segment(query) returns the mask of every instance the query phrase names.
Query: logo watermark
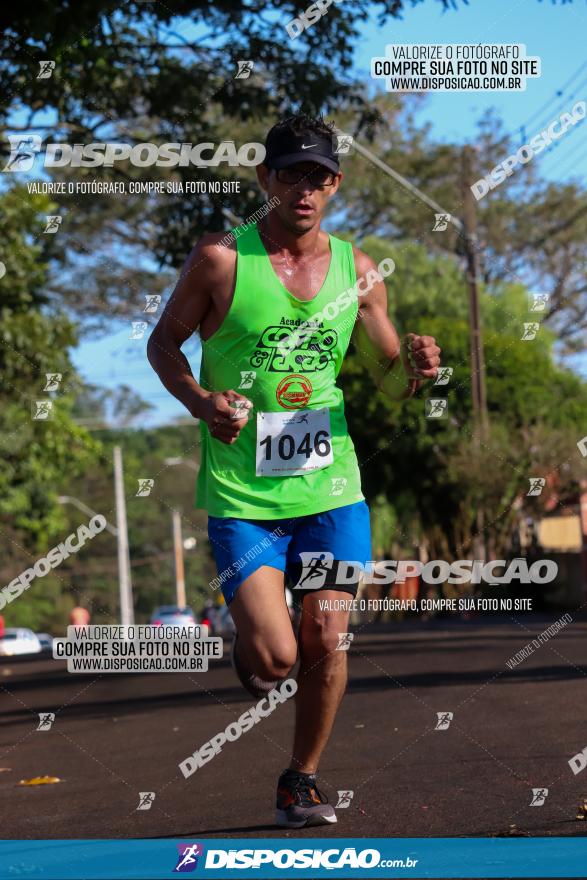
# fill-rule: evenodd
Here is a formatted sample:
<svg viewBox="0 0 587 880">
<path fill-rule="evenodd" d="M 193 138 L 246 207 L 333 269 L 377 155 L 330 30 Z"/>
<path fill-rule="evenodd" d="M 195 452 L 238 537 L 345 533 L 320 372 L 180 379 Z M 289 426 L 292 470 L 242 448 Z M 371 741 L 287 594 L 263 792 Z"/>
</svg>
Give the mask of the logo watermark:
<svg viewBox="0 0 587 880">
<path fill-rule="evenodd" d="M 56 65 L 55 61 L 49 60 L 43 61 L 38 61 L 40 69 L 37 75 L 37 79 L 46 79 L 51 78 L 52 74 L 55 69 Z"/>
<path fill-rule="evenodd" d="M 225 569 L 215 578 L 210 582 L 209 587 L 214 590 L 221 586 L 223 582 L 231 577 L 240 570 L 250 561 L 260 554 L 264 550 L 269 548 L 279 537 L 283 537 L 285 533 L 280 527 L 276 527 L 271 533 L 253 546 L 242 556 Z"/>
<path fill-rule="evenodd" d="M 229 233 L 228 233 L 214 246 L 219 250 L 231 244 L 246 231 L 252 225 L 269 214 L 272 209 L 281 203 L 279 197 L 275 196 L 266 202 L 252 214 L 239 226 Z"/>
<path fill-rule="evenodd" d="M 521 338 L 521 341 L 533 341 L 536 337 L 538 333 L 540 326 L 539 322 L 524 322 L 523 326 L 523 330 Z"/>
<path fill-rule="evenodd" d="M 292 19 L 284 26 L 291 40 L 297 39 L 302 33 L 316 23 L 327 13 L 329 8 L 333 3 L 337 5 L 345 1 L 343 0 L 318 0 L 308 6 L 305 11 L 300 13 L 299 16 Z"/>
<path fill-rule="evenodd" d="M 341 477 L 331 478 L 332 487 L 329 493 L 330 496 L 339 496 L 343 494 L 346 487 L 348 481 L 347 478 Z"/>
<path fill-rule="evenodd" d="M 335 809 L 344 809 L 349 807 L 354 796 L 354 791 L 350 790 L 343 790 L 341 791 L 337 791 L 338 799 L 337 803 L 335 805 Z"/>
<path fill-rule="evenodd" d="M 53 569 L 57 567 L 73 553 L 79 552 L 88 540 L 90 540 L 104 530 L 107 524 L 106 518 L 101 515 L 95 515 L 89 522 L 87 526 L 83 524 L 63 542 L 49 550 L 46 556 L 36 561 L 32 567 L 28 568 L 14 579 L 0 591 L 0 610 L 20 596 L 24 591 L 28 589 L 34 579 L 44 577 Z"/>
<path fill-rule="evenodd" d="M 44 231 L 43 229 L 44 234 L 56 234 L 60 228 L 63 218 L 59 215 L 46 215 L 46 225 Z"/>
<path fill-rule="evenodd" d="M 253 71 L 254 67 L 254 62 L 251 60 L 238 60 L 237 63 L 237 72 L 235 75 L 234 79 L 248 79 Z"/>
<path fill-rule="evenodd" d="M 568 763 L 572 770 L 574 775 L 576 775 L 584 770 L 587 765 L 587 746 L 583 750 L 571 758 Z"/>
<path fill-rule="evenodd" d="M 179 853 L 177 863 L 173 871 L 176 872 L 193 872 L 196 868 L 198 864 L 198 860 L 204 853 L 204 849 L 202 845 L 198 843 L 181 843 L 177 845 Z"/>
<path fill-rule="evenodd" d="M 278 347 L 280 356 L 285 357 L 304 342 L 307 337 L 311 337 L 320 321 L 332 321 L 341 313 L 353 305 L 359 298 L 369 293 L 375 285 L 391 275 L 395 269 L 395 261 L 389 257 L 381 260 L 376 269 L 370 269 L 363 278 L 358 279 L 353 286 L 344 290 L 333 300 L 325 305 L 323 309 L 316 312 L 297 326 L 295 330 L 282 341 Z"/>
<path fill-rule="evenodd" d="M 431 560 L 426 563 L 416 560 L 370 560 L 364 563 L 359 561 L 337 560 L 335 572 L 333 554 L 327 551 L 304 551 L 299 554 L 302 562 L 302 572 L 294 589 L 320 589 L 324 584 L 329 570 L 334 572 L 333 580 L 338 586 L 353 583 L 360 578 L 366 583 L 404 583 L 407 578 L 419 577 L 424 582 L 430 584 L 463 584 L 470 583 L 509 584 L 513 582 L 543 584 L 552 582 L 558 574 L 558 565 L 554 560 L 540 559 L 529 565 L 525 558 L 516 558 L 510 561 L 504 559 L 492 561 L 461 559 L 450 562 L 443 560 Z M 503 569 L 501 574 L 497 569 Z"/>
<path fill-rule="evenodd" d="M 512 657 L 505 662 L 509 669 L 513 669 L 534 653 L 536 649 L 540 648 L 544 644 L 551 638 L 559 633 L 573 619 L 570 614 L 566 613 L 557 621 L 540 633 L 537 639 L 533 639 Z"/>
<path fill-rule="evenodd" d="M 141 168 L 149 167 L 170 168 L 195 166 L 202 168 L 226 165 L 233 167 L 255 167 L 264 161 L 266 152 L 263 143 L 250 142 L 237 146 L 234 141 L 223 141 L 218 144 L 207 142 L 197 144 L 173 142 L 158 145 L 150 142 L 133 144 L 121 142 L 96 142 L 72 145 L 64 142 L 47 143 L 45 151 L 43 166 L 47 168 L 114 167 L 115 162 L 127 162 L 134 167 Z M 3 172 L 29 171 L 33 166 L 36 154 L 40 152 L 43 143 L 39 135 L 8 135 L 11 152 Z"/>
<path fill-rule="evenodd" d="M 143 312 L 147 313 L 152 314 L 156 313 L 158 309 L 162 299 L 161 295 L 155 294 L 157 295 L 145 295 L 146 303 Z"/>
<path fill-rule="evenodd" d="M 452 367 L 444 366 L 440 366 L 438 370 L 436 378 L 433 384 L 436 385 L 447 385 L 452 377 L 454 370 Z"/>
<path fill-rule="evenodd" d="M 429 419 L 444 419 L 448 417 L 448 400 L 444 398 L 437 399 L 429 398 L 425 400 L 425 417 Z"/>
<path fill-rule="evenodd" d="M 33 420 L 43 421 L 52 420 L 54 414 L 53 411 L 53 400 L 37 400 L 31 402 L 31 414 Z"/>
<path fill-rule="evenodd" d="M 450 214 L 446 213 L 435 213 L 435 221 L 432 230 L 434 232 L 438 232 L 445 231 L 448 227 L 452 219 Z"/>
<path fill-rule="evenodd" d="M 336 649 L 338 651 L 347 651 L 350 649 L 351 643 L 354 639 L 354 633 L 348 632 L 344 633 L 338 633 L 338 643 Z"/>
<path fill-rule="evenodd" d="M 448 729 L 454 717 L 454 713 L 450 712 L 437 712 L 437 720 L 436 725 L 434 729 L 443 731 Z"/>
<path fill-rule="evenodd" d="M 55 391 L 59 390 L 59 387 L 62 380 L 62 373 L 45 373 L 46 381 L 43 391 Z"/>
<path fill-rule="evenodd" d="M 307 869 L 337 871 L 340 877 L 350 869 L 395 868 L 414 868 L 419 861 L 410 857 L 390 859 L 382 858 L 379 849 L 359 849 L 349 846 L 345 847 L 333 846 L 329 844 L 327 848 L 319 848 L 305 847 L 301 849 L 286 848 L 280 843 L 278 848 L 218 849 L 209 849 L 206 854 L 205 870 L 222 869 L 234 871 L 252 868 L 266 872 L 270 869 Z"/>
<path fill-rule="evenodd" d="M 222 638 L 207 636 L 207 627 L 192 624 L 182 625 L 76 626 L 68 626 L 68 638 L 53 640 L 53 659 L 67 660 L 67 669 L 69 673 L 189 672 L 204 672 L 208 670 L 209 659 L 219 659 L 222 655 Z"/>
<path fill-rule="evenodd" d="M 154 802 L 156 796 L 155 792 L 139 792 L 139 803 L 135 811 L 145 811 L 150 810 Z"/>
<path fill-rule="evenodd" d="M 386 57 L 372 57 L 371 62 L 371 78 L 385 78 L 387 92 L 441 91 L 525 91 L 527 77 L 538 77 L 541 73 L 541 59 L 537 56 L 527 56 L 525 44 L 390 44 L 386 46 Z"/>
<path fill-rule="evenodd" d="M 527 497 L 540 496 L 546 484 L 546 478 L 529 478 L 530 487 L 527 493 Z"/>
<path fill-rule="evenodd" d="M 136 493 L 135 497 L 148 497 L 150 494 L 154 486 L 154 479 L 148 478 L 138 478 L 138 489 Z"/>
<path fill-rule="evenodd" d="M 482 199 L 489 191 L 494 189 L 515 172 L 516 166 L 526 164 L 554 142 L 558 140 L 572 127 L 584 119 L 586 111 L 586 105 L 583 100 L 575 104 L 570 112 L 564 112 L 547 127 L 530 139 L 528 143 L 523 145 L 514 153 L 493 168 L 489 173 L 472 184 L 470 188 L 476 200 Z"/>
<path fill-rule="evenodd" d="M 532 788 L 532 799 L 529 806 L 543 806 L 548 795 L 548 788 Z"/>
<path fill-rule="evenodd" d="M 55 720 L 55 713 L 49 713 L 39 713 L 39 723 L 36 729 L 38 731 L 47 731 L 51 729 L 53 724 Z"/>
<path fill-rule="evenodd" d="M 550 298 L 549 294 L 541 293 L 532 294 L 532 303 L 529 310 L 532 312 L 540 312 L 545 311 L 547 305 Z"/>
<path fill-rule="evenodd" d="M 252 387 L 257 375 L 256 371 L 241 371 L 241 380 L 238 389 L 248 389 Z"/>
<path fill-rule="evenodd" d="M 339 155 L 347 155 L 352 152 L 354 143 L 354 136 L 344 133 L 338 133 L 335 135 L 336 141 L 333 147 L 334 154 Z"/>
<path fill-rule="evenodd" d="M 179 764 L 179 769 L 186 779 L 211 760 L 220 752 L 227 741 L 232 742 L 236 741 L 245 733 L 274 711 L 277 706 L 285 702 L 297 692 L 297 682 L 293 679 L 287 679 L 281 683 L 279 687 L 271 690 L 268 695 L 244 713 L 234 722 L 228 725 L 224 731 L 219 733 Z"/>
<path fill-rule="evenodd" d="M 147 322 L 141 321 L 132 321 L 131 324 L 131 331 L 128 339 L 135 340 L 139 340 L 143 338 L 148 327 Z"/>
</svg>

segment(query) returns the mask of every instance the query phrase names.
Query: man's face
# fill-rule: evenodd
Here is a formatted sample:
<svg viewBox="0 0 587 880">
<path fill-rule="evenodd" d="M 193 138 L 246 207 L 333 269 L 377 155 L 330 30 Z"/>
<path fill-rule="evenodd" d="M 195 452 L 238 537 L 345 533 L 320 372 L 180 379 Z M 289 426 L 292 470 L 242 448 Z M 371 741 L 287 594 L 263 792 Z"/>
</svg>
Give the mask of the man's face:
<svg viewBox="0 0 587 880">
<path fill-rule="evenodd" d="M 257 166 L 257 173 L 260 184 L 267 194 L 268 200 L 276 196 L 279 201 L 274 209 L 287 229 L 301 234 L 308 231 L 320 222 L 329 201 L 337 191 L 342 179 L 342 173 L 335 174 L 323 166 L 313 162 L 299 162 L 278 171 L 270 169 L 263 165 Z"/>
</svg>

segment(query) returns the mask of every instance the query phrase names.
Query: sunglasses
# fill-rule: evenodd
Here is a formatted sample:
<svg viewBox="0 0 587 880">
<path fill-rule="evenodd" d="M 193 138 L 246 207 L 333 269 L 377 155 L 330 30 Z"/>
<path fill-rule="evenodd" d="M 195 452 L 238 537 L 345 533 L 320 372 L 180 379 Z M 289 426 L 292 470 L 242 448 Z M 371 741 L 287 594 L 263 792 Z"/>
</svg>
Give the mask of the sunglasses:
<svg viewBox="0 0 587 880">
<path fill-rule="evenodd" d="M 309 183 L 316 188 L 320 188 L 332 186 L 337 176 L 334 172 L 328 171 L 327 169 L 319 168 L 309 172 L 292 167 L 286 168 L 275 171 L 278 182 L 286 184 L 294 185 L 303 181 Z"/>
</svg>

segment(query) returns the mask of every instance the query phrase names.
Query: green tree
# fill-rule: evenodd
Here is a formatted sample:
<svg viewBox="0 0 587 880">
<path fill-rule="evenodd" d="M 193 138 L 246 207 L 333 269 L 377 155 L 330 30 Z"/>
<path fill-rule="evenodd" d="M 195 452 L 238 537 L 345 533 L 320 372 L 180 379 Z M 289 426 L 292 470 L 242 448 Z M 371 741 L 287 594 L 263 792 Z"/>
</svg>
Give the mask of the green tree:
<svg viewBox="0 0 587 880">
<path fill-rule="evenodd" d="M 557 471 L 561 490 L 576 488 L 581 464 L 575 446 L 580 436 L 581 415 L 587 403 L 587 384 L 556 363 L 553 354 L 554 334 L 542 326 L 534 342 L 521 341 L 523 323 L 528 320 L 528 293 L 519 285 L 502 285 L 491 294 L 484 290 L 481 295 L 491 435 L 478 451 L 472 435 L 467 290 L 455 259 L 429 256 L 423 246 L 370 239 L 362 245 L 376 261 L 390 256 L 397 262 L 394 274 L 387 280 L 390 316 L 400 331 L 434 335 L 441 347 L 443 364 L 454 369 L 448 387 L 425 385 L 416 397 L 399 405 L 374 389 L 371 357 L 357 336 L 341 373 L 350 427 L 361 467 L 364 491 L 371 500 L 383 495 L 394 507 L 397 524 L 390 539 L 411 552 L 416 533 L 434 558 L 461 557 L 471 551 L 477 506 L 484 505 L 492 549 L 506 545 L 516 516 L 514 501 L 529 490 L 529 478 Z M 433 421 L 425 416 L 425 397 L 447 397 L 449 417 Z"/>
<path fill-rule="evenodd" d="M 72 411 L 80 383 L 69 357 L 69 351 L 77 342 L 74 324 L 63 315 L 55 312 L 45 291 L 48 274 L 48 247 L 42 242 L 43 214 L 50 213 L 50 204 L 45 197 L 35 197 L 23 209 L 20 193 L 11 190 L 0 195 L 0 233 L 3 243 L 2 256 L 5 272 L 0 279 L 0 368 L 3 378 L 0 394 L 0 521 L 4 550 L 0 567 L 0 580 L 5 584 L 26 568 L 61 535 L 66 520 L 57 499 L 57 485 L 63 474 L 83 473 L 95 460 L 99 447 L 85 431 L 74 423 Z M 52 606 L 60 592 L 58 577 L 46 576 L 36 614 L 41 615 Z M 22 623 L 31 622 L 31 613 L 22 600 L 10 604 L 10 619 Z M 50 419 L 34 419 L 38 411 L 37 401 L 51 401 Z M 48 374 L 62 374 L 57 391 L 45 391 Z"/>
<path fill-rule="evenodd" d="M 199 460 L 199 437 L 194 425 L 176 425 L 163 428 L 98 430 L 96 434 L 101 443 L 102 453 L 99 465 L 83 477 L 63 482 L 64 491 L 83 500 L 88 506 L 104 515 L 111 524 L 116 524 L 112 459 L 113 445 L 120 445 L 122 450 L 133 591 L 137 621 L 146 622 L 156 605 L 175 603 L 175 581 L 171 514 L 174 509 L 181 513 L 183 538 L 196 537 L 196 547 L 185 551 L 186 589 L 188 603 L 198 610 L 211 595 L 209 584 L 215 573 L 207 541 L 205 511 L 193 509 L 196 473 L 188 463 L 197 464 Z M 119 599 L 116 538 L 104 531 L 85 557 L 74 557 L 63 567 L 73 584 L 80 602 L 102 621 L 119 621 Z M 137 496 L 139 480 L 152 479 L 154 483 L 148 496 Z M 74 507 L 67 507 L 68 522 L 73 529 L 80 518 Z M 180 459 L 188 464 L 169 465 L 168 459 Z"/>
<path fill-rule="evenodd" d="M 561 184 L 546 182 L 540 178 L 538 160 L 525 164 L 477 203 L 480 269 L 483 280 L 489 285 L 516 281 L 549 297 L 544 317 L 562 342 L 566 353 L 582 350 L 587 318 L 587 195 L 583 181 Z M 341 128 L 357 135 L 358 141 L 457 219 L 462 219 L 463 186 L 462 145 L 435 142 L 428 125 L 416 126 L 415 113 L 427 101 L 424 95 L 399 100 L 398 96 L 378 95 L 371 103 L 371 123 L 363 122 L 351 108 L 340 114 Z M 339 193 L 345 204 L 349 229 L 358 236 L 373 235 L 398 241 L 417 240 L 435 253 L 463 254 L 463 237 L 452 223 L 442 232 L 434 231 L 436 210 L 359 152 L 355 152 L 345 165 L 349 172 Z M 475 141 L 474 181 L 519 148 L 519 135 L 505 132 L 501 121 L 490 111 L 480 121 Z M 551 121 L 547 116 L 537 128 L 535 134 Z M 572 127 L 568 136 L 580 137 Z"/>
<path fill-rule="evenodd" d="M 459 211 L 458 148 L 433 142 L 427 127 L 418 130 L 410 113 L 411 103 L 383 96 L 372 101 L 350 69 L 361 26 L 374 12 L 381 26 L 406 14 L 424 0 L 354 0 L 352 7 L 331 5 L 325 15 L 293 41 L 287 36 L 286 23 L 301 13 L 298 0 L 280 0 L 271 4 L 246 0 L 211 4 L 206 0 L 183 0 L 169 4 L 128 4 L 121 8 L 109 0 L 79 0 L 74 18 L 65 4 L 13 8 L 1 41 L 0 82 L 6 98 L 0 109 L 0 132 L 41 134 L 44 149 L 48 141 L 189 143 L 260 140 L 278 115 L 299 108 L 334 116 L 349 130 L 371 142 L 376 152 L 451 210 Z M 51 286 L 81 316 L 102 326 L 112 317 L 133 315 L 144 305 L 143 294 L 166 292 L 185 257 L 202 233 L 227 227 L 228 210 L 224 200 L 211 192 L 195 197 L 185 192 L 161 197 L 129 194 L 125 197 L 64 195 L 59 202 L 64 225 L 53 243 L 60 264 Z M 487 272 L 521 271 L 518 264 L 531 265 L 537 279 L 548 281 L 553 319 L 570 339 L 578 325 L 573 311 L 584 283 L 584 230 L 575 215 L 581 193 L 575 186 L 567 195 L 558 188 L 550 195 L 541 184 L 529 189 L 527 171 L 517 176 L 521 186 L 501 205 L 503 190 L 486 198 L 482 210 Z M 426 239 L 432 247 L 454 249 L 454 236 L 432 234 L 431 213 L 379 171 L 370 171 L 359 157 L 353 157 L 347 188 L 348 219 L 362 232 Z M 52 169 L 52 180 L 111 179 L 127 181 L 147 178 L 172 183 L 192 181 L 195 169 L 137 168 L 119 161 L 114 168 Z M 198 168 L 198 179 L 207 183 L 239 182 L 241 191 L 230 197 L 230 214 L 246 219 L 262 201 L 252 168 Z M 532 223 L 536 206 L 546 222 L 553 199 L 562 202 L 564 228 L 554 230 L 545 247 L 537 247 Z M 480 136 L 479 167 L 490 169 L 509 139 L 488 121 Z M 431 10 L 455 11 L 467 5 L 465 0 L 427 0 Z M 248 79 L 236 79 L 237 60 L 253 60 L 254 70 Z M 51 78 L 37 79 L 39 60 L 56 62 Z M 29 112 L 25 120 L 12 114 L 23 107 Z M 582 299 L 576 306 L 583 318 L 585 305 Z M 3 137 L 0 148 L 7 154 L 7 142 Z"/>
</svg>

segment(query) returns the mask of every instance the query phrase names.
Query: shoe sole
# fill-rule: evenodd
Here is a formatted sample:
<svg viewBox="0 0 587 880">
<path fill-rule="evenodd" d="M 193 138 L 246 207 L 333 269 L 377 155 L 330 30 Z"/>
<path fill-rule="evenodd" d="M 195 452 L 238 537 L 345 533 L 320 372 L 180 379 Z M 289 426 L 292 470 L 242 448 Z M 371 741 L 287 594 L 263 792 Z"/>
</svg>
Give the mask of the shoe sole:
<svg viewBox="0 0 587 880">
<path fill-rule="evenodd" d="M 268 694 L 280 684 L 283 679 L 275 682 L 264 682 L 260 678 L 259 681 L 263 682 L 263 687 L 258 687 L 243 679 L 242 674 L 243 670 L 239 670 L 236 661 L 236 646 L 237 636 L 235 632 L 231 646 L 230 655 L 230 660 L 232 668 L 236 675 L 242 687 L 252 696 L 258 700 L 265 698 Z"/>
<path fill-rule="evenodd" d="M 310 827 L 328 824 L 333 824 L 337 823 L 337 819 L 336 815 L 327 817 L 316 814 L 312 814 L 308 818 L 301 820 L 293 820 L 288 818 L 286 811 L 278 809 L 276 812 L 276 825 L 280 827 L 295 828 Z"/>
</svg>

